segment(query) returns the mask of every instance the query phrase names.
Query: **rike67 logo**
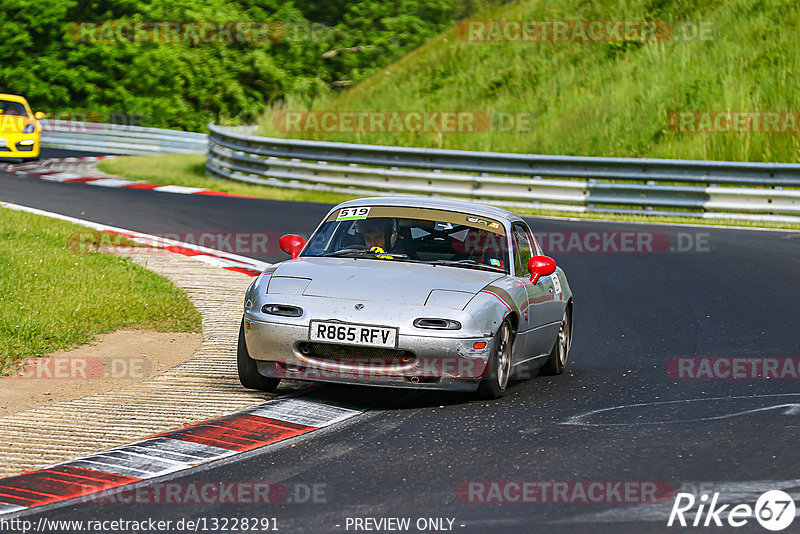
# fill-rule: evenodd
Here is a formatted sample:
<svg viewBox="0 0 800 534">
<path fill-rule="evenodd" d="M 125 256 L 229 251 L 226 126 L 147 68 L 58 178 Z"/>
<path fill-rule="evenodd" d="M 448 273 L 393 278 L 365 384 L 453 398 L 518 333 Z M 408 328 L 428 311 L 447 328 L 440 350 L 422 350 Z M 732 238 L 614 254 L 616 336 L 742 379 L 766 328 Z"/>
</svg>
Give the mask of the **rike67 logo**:
<svg viewBox="0 0 800 534">
<path fill-rule="evenodd" d="M 720 493 L 716 492 L 710 499 L 708 494 L 702 494 L 699 499 L 690 493 L 677 493 L 670 515 L 667 526 L 683 526 L 705 527 L 714 526 L 741 527 L 749 524 L 754 520 L 764 528 L 771 531 L 782 531 L 791 525 L 795 517 L 796 509 L 794 501 L 790 495 L 783 491 L 777 490 L 771 490 L 760 495 L 754 506 L 747 504 L 719 504 Z"/>
</svg>

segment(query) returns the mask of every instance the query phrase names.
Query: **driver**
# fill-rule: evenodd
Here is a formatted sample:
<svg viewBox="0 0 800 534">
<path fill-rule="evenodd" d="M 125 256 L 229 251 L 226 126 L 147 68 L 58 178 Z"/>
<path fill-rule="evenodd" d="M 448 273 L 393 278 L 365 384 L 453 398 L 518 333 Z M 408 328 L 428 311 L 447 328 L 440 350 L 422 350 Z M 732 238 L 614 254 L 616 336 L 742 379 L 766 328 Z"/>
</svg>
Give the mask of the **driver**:
<svg viewBox="0 0 800 534">
<path fill-rule="evenodd" d="M 391 249 L 396 240 L 393 230 L 392 218 L 371 218 L 357 221 L 355 232 L 363 237 L 364 243 L 369 249 L 377 254 L 387 253 Z M 391 259 L 391 256 L 382 256 L 378 255 L 382 258 Z"/>
</svg>

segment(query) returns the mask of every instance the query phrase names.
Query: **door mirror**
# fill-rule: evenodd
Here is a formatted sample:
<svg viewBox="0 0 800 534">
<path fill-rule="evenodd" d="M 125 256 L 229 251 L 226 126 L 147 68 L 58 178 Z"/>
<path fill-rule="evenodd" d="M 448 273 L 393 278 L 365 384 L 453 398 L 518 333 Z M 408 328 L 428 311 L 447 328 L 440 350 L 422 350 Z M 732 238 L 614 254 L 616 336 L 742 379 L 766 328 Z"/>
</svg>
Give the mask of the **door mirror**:
<svg viewBox="0 0 800 534">
<path fill-rule="evenodd" d="M 46 114 L 45 113 L 41 111 L 37 111 L 36 113 L 35 111 L 34 117 L 38 120 L 44 119 L 46 116 Z"/>
<path fill-rule="evenodd" d="M 552 274 L 556 268 L 556 261 L 547 256 L 532 256 L 528 262 L 528 270 L 531 276 L 530 281 L 535 284 L 536 284 L 541 276 L 546 276 Z"/>
<path fill-rule="evenodd" d="M 279 246 L 282 251 L 290 255 L 293 260 L 298 257 L 303 247 L 305 246 L 306 242 L 304 238 L 300 236 L 292 234 L 288 234 L 281 237 L 279 241 Z"/>
</svg>

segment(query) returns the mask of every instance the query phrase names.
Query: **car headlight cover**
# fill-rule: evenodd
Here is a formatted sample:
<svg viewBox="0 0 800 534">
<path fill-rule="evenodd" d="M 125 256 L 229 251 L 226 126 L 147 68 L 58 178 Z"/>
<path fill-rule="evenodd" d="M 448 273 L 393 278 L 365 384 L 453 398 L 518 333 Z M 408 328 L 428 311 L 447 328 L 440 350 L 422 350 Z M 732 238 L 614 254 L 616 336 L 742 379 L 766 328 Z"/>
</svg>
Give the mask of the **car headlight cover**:
<svg viewBox="0 0 800 534">
<path fill-rule="evenodd" d="M 273 275 L 270 280 L 267 290 L 267 294 L 282 294 L 301 295 L 311 282 L 310 278 L 275 276 Z"/>
</svg>

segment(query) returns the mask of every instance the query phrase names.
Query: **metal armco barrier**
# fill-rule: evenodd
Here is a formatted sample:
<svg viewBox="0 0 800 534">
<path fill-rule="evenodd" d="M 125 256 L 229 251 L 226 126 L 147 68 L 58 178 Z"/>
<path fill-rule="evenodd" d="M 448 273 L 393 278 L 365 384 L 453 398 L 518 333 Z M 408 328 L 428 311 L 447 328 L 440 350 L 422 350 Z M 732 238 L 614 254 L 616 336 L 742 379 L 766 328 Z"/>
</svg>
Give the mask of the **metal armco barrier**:
<svg viewBox="0 0 800 534">
<path fill-rule="evenodd" d="M 121 154 L 126 155 L 168 153 L 206 153 L 207 143 L 207 134 L 133 126 L 43 119 L 39 121 L 42 126 L 42 143 L 43 147 L 91 151 L 106 154 Z"/>
<path fill-rule="evenodd" d="M 206 169 L 213 176 L 272 186 L 322 190 L 358 194 L 407 194 L 465 198 L 492 204 L 563 211 L 625 213 L 661 216 L 678 216 L 800 222 L 800 188 L 800 180 L 800 164 L 754 163 L 681 160 L 552 156 L 382 146 L 257 137 L 212 124 L 209 129 Z"/>
<path fill-rule="evenodd" d="M 213 176 L 271 186 L 321 190 L 357 194 L 378 194 L 433 195 L 468 199 L 498 205 L 575 212 L 598 212 L 795 222 L 800 222 L 800 164 L 754 163 L 682 160 L 556 156 L 395 147 L 260 137 L 250 135 L 254 127 L 227 128 L 209 124 L 210 134 L 119 125 L 42 119 L 42 146 L 116 154 L 207 153 L 206 170 Z"/>
</svg>

